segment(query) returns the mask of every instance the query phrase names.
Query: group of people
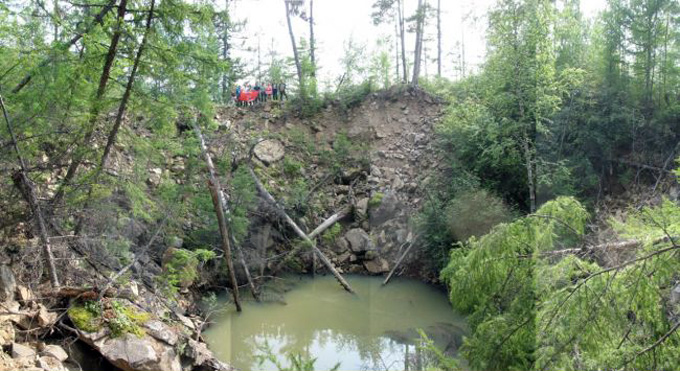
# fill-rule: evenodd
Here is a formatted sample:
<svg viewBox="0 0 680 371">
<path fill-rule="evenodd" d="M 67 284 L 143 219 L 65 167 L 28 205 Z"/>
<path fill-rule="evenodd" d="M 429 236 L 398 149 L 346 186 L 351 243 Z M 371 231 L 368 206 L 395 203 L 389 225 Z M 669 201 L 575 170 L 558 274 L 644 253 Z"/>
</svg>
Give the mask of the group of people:
<svg viewBox="0 0 680 371">
<path fill-rule="evenodd" d="M 257 82 L 252 86 L 248 83 L 244 84 L 244 86 L 238 85 L 235 90 L 234 99 L 236 106 L 249 106 L 269 100 L 279 100 L 288 99 L 286 91 L 286 83 L 273 83 L 261 84 Z"/>
</svg>

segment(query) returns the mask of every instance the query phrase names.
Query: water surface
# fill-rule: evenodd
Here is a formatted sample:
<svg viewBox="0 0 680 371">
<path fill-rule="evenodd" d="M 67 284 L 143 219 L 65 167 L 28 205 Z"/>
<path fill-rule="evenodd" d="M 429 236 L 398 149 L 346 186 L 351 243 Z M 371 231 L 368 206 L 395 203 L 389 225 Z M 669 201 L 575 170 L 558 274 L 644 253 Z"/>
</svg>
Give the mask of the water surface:
<svg viewBox="0 0 680 371">
<path fill-rule="evenodd" d="M 270 360 L 260 364 L 258 357 L 264 354 L 264 348 L 268 347 L 282 365 L 289 365 L 285 354 L 296 353 L 316 358 L 315 370 L 327 370 L 340 363 L 340 370 L 403 370 L 407 361 L 412 369 L 416 364 L 414 341 L 418 336 L 416 329 L 423 329 L 440 349 L 451 355 L 455 355 L 465 329 L 464 320 L 453 312 L 444 292 L 415 280 L 395 278 L 386 286 L 381 286 L 382 277 L 348 276 L 347 280 L 358 294 L 352 295 L 344 291 L 331 275 L 317 278 L 292 276 L 267 287 L 263 295 L 267 303 L 245 302 L 242 313 L 238 313 L 221 297 L 222 303 L 230 308 L 215 319 L 215 323 L 203 334 L 211 348 L 221 360 L 243 370 L 277 370 Z"/>
</svg>

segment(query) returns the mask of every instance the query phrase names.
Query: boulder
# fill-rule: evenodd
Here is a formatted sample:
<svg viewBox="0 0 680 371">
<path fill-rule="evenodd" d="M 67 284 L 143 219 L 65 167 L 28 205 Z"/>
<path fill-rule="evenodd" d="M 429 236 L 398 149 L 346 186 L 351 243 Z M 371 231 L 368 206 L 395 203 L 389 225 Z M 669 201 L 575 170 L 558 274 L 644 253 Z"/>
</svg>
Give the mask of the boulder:
<svg viewBox="0 0 680 371">
<path fill-rule="evenodd" d="M 64 349 L 60 346 L 51 344 L 46 346 L 45 347 L 41 353 L 41 356 L 48 356 L 53 357 L 61 362 L 64 362 L 67 358 L 68 360 L 68 355 Z"/>
<path fill-rule="evenodd" d="M 371 240 L 368 234 L 363 229 L 355 228 L 350 230 L 345 234 L 345 238 L 349 244 L 350 250 L 355 253 L 363 253 L 374 248 Z"/>
<path fill-rule="evenodd" d="M 356 209 L 357 213 L 360 218 L 364 218 L 367 216 L 368 208 L 369 198 L 363 198 L 357 202 Z"/>
<path fill-rule="evenodd" d="M 139 337 L 133 334 L 126 333 L 118 337 L 112 338 L 105 333 L 100 332 L 96 333 L 91 333 L 81 332 L 81 339 L 97 350 L 100 354 L 115 366 L 126 371 L 154 371 L 158 370 L 169 371 L 181 371 L 182 369 L 179 358 L 175 352 L 173 347 L 159 341 L 150 336 L 145 336 Z"/>
<path fill-rule="evenodd" d="M 33 299 L 33 296 L 32 291 L 25 286 L 19 284 L 16 288 L 16 292 L 17 298 L 21 303 L 25 303 Z"/>
<path fill-rule="evenodd" d="M 381 257 L 376 257 L 375 259 L 366 261 L 363 262 L 364 266 L 369 273 L 374 274 L 379 274 L 384 273 L 389 271 L 389 264 L 386 260 Z"/>
<path fill-rule="evenodd" d="M 253 151 L 256 157 L 266 165 L 268 165 L 280 160 L 284 157 L 285 153 L 285 149 L 283 145 L 280 141 L 273 139 L 269 139 L 260 142 L 254 147 Z"/>
<path fill-rule="evenodd" d="M 399 209 L 399 201 L 394 193 L 388 192 L 382 197 L 379 207 L 371 208 L 370 215 L 370 223 L 372 227 L 378 226 L 395 217 L 397 212 Z"/>
<path fill-rule="evenodd" d="M 44 370 L 55 371 L 68 371 L 68 369 L 63 365 L 61 361 L 54 357 L 50 356 L 43 356 L 38 358 L 38 366 Z"/>
<path fill-rule="evenodd" d="M 166 344 L 174 346 L 178 341 L 178 336 L 172 329 L 162 322 L 157 320 L 152 320 L 145 323 L 144 326 L 146 329 L 148 334 L 158 340 L 165 342 Z"/>
<path fill-rule="evenodd" d="M 13 273 L 11 269 L 6 264 L 0 264 L 0 302 L 10 301 L 14 299 L 14 295 L 16 288 L 16 281 Z"/>
<path fill-rule="evenodd" d="M 17 343 L 13 343 L 11 353 L 12 358 L 17 359 L 26 358 L 31 359 L 35 358 L 37 354 L 36 350 L 26 345 Z"/>
<path fill-rule="evenodd" d="M 335 242 L 332 247 L 333 252 L 337 254 L 341 254 L 345 253 L 349 249 L 349 245 L 346 239 L 341 237 L 335 239 Z"/>
<path fill-rule="evenodd" d="M 37 320 L 38 326 L 42 327 L 46 327 L 51 325 L 55 323 L 58 317 L 57 313 L 52 312 L 48 312 L 47 308 L 41 304 L 39 306 L 39 310 L 37 314 L 35 319 Z"/>
<path fill-rule="evenodd" d="M 15 331 L 14 327 L 10 321 L 6 321 L 1 323 L 0 324 L 0 346 L 8 345 L 14 342 L 15 338 Z"/>
<path fill-rule="evenodd" d="M 184 354 L 192 360 L 193 369 L 224 371 L 230 371 L 235 369 L 224 363 L 216 359 L 212 353 L 207 347 L 206 344 L 189 339 L 186 346 Z"/>
</svg>

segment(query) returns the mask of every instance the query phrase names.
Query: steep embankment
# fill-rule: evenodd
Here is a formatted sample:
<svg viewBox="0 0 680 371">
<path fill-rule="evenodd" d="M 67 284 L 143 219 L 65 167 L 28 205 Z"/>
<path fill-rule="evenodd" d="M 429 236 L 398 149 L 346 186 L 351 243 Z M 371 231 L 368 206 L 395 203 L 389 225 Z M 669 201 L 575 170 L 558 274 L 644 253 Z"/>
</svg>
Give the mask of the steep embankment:
<svg viewBox="0 0 680 371">
<path fill-rule="evenodd" d="M 174 184 L 194 193 L 187 198 L 207 194 L 202 161 L 190 147 L 194 133 L 180 120 L 176 137 L 164 138 L 142 117 L 127 118 L 123 134 L 112 152 L 101 194 L 86 202 L 77 214 L 61 214 L 55 209 L 50 226 L 53 230 L 52 247 L 64 291 L 55 292 L 43 278 L 39 242 L 26 223 L 11 224 L 11 220 L 27 220 L 24 203 L 6 201 L 22 198 L 12 184 L 2 184 L 2 209 L 12 216 L 0 231 L 3 246 L 0 264 L 0 311 L 7 312 L 0 317 L 0 344 L 7 353 L 0 353 L 0 367 L 56 369 L 97 359 L 98 366 L 128 369 L 172 369 L 221 370 L 229 368 L 215 359 L 199 338 L 204 322 L 187 287 L 223 287 L 224 269 L 217 258 L 198 268 L 199 258 L 185 251 L 218 245 L 210 207 L 200 210 L 184 205 L 187 211 L 160 222 L 151 216 L 156 201 Z M 319 235 L 318 245 L 340 272 L 372 274 L 387 273 L 407 248 L 414 245 L 398 272 L 429 280 L 437 275 L 423 268 L 413 218 L 423 202 L 425 184 L 437 165 L 432 133 L 442 108 L 437 101 L 422 91 L 392 91 L 370 94 L 352 108 L 333 103 L 311 118 L 301 119 L 285 112 L 277 103 L 245 108 L 224 107 L 214 117 L 217 129 L 204 131 L 209 150 L 225 175 L 230 158 L 233 170 L 245 165 L 251 153 L 255 173 L 291 217 L 308 233 L 325 219 L 341 210 L 347 211 L 339 222 Z M 300 246 L 299 240 L 262 199 L 244 213 L 249 224 L 240 244 L 247 265 L 256 276 L 268 275 L 286 253 Z M 51 198 L 64 174 L 63 167 L 45 169 L 35 189 L 42 200 Z M 316 263 L 304 245 L 300 252 L 280 266 L 298 272 L 309 272 Z M 226 176 L 225 189 L 235 199 L 239 187 L 254 188 L 252 184 L 236 184 L 234 173 Z M 43 162 L 48 163 L 59 153 L 45 150 Z M 69 230 L 81 220 L 85 221 L 78 236 Z M 96 170 L 95 162 L 85 162 L 82 172 Z M 95 134 L 100 149 L 106 141 L 104 133 Z M 43 337 L 49 343 L 62 343 L 66 351 L 42 343 Z M 173 286 L 181 293 L 169 300 L 168 292 Z M 240 282 L 244 282 L 242 264 L 236 264 Z M 112 287 L 100 301 L 99 292 L 111 283 Z M 83 342 L 63 342 L 68 336 L 78 337 Z M 127 265 L 114 283 L 108 280 Z M 317 263 L 319 273 L 326 270 Z"/>
<path fill-rule="evenodd" d="M 367 96 L 358 106 L 345 110 L 332 105 L 310 119 L 287 117 L 271 104 L 252 108 L 224 108 L 215 118 L 222 127 L 234 134 L 228 138 L 234 146 L 225 141 L 212 142 L 211 146 L 217 156 L 223 156 L 223 148 L 230 148 L 237 159 L 249 155 L 252 147 L 256 172 L 268 189 L 308 234 L 332 214 L 350 207 L 352 212 L 321 235 L 319 247 L 342 272 L 378 274 L 388 272 L 403 252 L 413 243 L 414 247 L 400 267 L 400 272 L 423 278 L 434 278 L 438 274 L 422 269 L 422 264 L 412 264 L 421 258 L 413 218 L 423 203 L 424 187 L 437 165 L 436 152 L 433 146 L 433 127 L 440 116 L 442 107 L 435 99 L 421 91 L 388 91 Z M 272 212 L 266 208 L 251 219 L 250 236 L 244 246 L 253 270 L 263 269 L 265 265 L 276 265 L 275 257 L 289 250 L 294 237 Z M 288 266 L 308 272 L 314 263 L 308 252 Z"/>
</svg>

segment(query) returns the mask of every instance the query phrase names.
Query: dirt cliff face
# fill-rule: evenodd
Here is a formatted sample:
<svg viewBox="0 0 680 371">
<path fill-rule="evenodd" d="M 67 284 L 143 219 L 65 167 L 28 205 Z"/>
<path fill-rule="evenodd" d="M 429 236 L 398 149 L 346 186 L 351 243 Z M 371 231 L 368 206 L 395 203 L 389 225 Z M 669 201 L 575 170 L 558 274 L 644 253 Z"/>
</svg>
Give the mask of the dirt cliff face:
<svg viewBox="0 0 680 371">
<path fill-rule="evenodd" d="M 410 245 L 415 244 L 397 272 L 421 278 L 436 278 L 436 272 L 426 272 L 418 262 L 422 257 L 413 219 L 423 203 L 425 186 L 438 164 L 433 139 L 433 131 L 443 108 L 436 99 L 420 91 L 407 92 L 395 90 L 368 95 L 357 107 L 346 109 L 331 105 L 312 117 L 303 119 L 284 114 L 275 104 L 243 108 L 222 108 L 215 117 L 222 132 L 231 134 L 211 142 L 210 146 L 217 156 L 231 155 L 235 160 L 252 155 L 257 174 L 268 189 L 308 234 L 328 217 L 349 206 L 353 213 L 322 234 L 318 241 L 323 252 L 344 272 L 378 274 L 387 273 Z M 243 248 L 254 271 L 263 270 L 277 255 L 289 250 L 294 236 L 265 206 L 251 221 L 250 237 Z M 313 268 L 314 262 L 310 253 L 304 253 L 289 267 L 295 270 L 308 271 Z"/>
</svg>

